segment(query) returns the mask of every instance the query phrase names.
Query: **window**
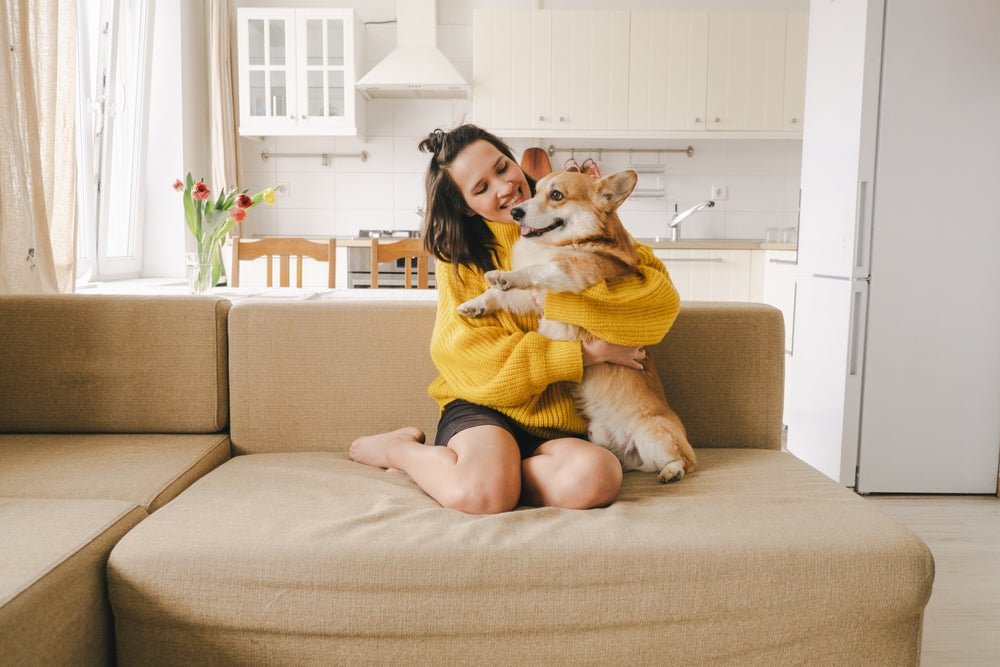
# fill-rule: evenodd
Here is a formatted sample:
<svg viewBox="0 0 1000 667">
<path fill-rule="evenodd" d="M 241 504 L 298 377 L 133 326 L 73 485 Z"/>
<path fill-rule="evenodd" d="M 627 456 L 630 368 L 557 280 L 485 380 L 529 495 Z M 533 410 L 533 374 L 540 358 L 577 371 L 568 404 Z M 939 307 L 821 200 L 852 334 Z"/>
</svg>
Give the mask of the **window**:
<svg viewBox="0 0 1000 667">
<path fill-rule="evenodd" d="M 148 98 L 146 90 L 150 63 L 151 8 L 149 0 L 80 0 L 78 4 L 78 132 L 80 225 L 78 230 L 79 280 L 138 276 L 141 266 L 142 189 Z"/>
</svg>

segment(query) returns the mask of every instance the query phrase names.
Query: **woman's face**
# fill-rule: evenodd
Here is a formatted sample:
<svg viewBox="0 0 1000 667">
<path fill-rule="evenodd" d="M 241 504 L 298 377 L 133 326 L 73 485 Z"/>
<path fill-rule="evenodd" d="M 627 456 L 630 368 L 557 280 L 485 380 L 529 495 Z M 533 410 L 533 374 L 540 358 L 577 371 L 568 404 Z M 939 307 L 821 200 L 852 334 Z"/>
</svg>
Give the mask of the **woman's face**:
<svg viewBox="0 0 1000 667">
<path fill-rule="evenodd" d="M 531 196 L 530 188 L 521 168 L 486 140 L 478 140 L 463 148 L 454 159 L 449 169 L 449 174 L 461 193 L 469 210 L 490 221 L 514 223 L 509 210 Z"/>
</svg>

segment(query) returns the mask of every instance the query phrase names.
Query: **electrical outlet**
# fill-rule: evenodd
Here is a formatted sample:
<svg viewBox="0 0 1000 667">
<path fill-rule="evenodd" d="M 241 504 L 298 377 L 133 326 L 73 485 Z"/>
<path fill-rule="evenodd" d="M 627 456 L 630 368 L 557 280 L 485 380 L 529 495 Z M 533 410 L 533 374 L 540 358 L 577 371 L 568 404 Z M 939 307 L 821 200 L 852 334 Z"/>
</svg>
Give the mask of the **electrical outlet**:
<svg viewBox="0 0 1000 667">
<path fill-rule="evenodd" d="M 728 196 L 728 186 L 723 185 L 719 186 L 712 185 L 711 188 L 710 200 L 717 201 L 726 200 Z"/>
<path fill-rule="evenodd" d="M 286 183 L 277 183 L 274 188 L 276 197 L 290 197 L 290 183 L 284 182 Z"/>
</svg>

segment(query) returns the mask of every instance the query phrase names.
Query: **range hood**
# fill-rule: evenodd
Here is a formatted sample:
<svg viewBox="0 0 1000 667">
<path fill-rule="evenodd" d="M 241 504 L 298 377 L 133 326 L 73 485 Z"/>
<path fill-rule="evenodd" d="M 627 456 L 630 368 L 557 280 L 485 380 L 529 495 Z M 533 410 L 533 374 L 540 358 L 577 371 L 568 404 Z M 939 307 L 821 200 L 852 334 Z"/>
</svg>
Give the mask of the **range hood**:
<svg viewBox="0 0 1000 667">
<path fill-rule="evenodd" d="M 397 0 L 397 47 L 357 82 L 356 87 L 367 99 L 382 98 L 470 98 L 471 86 L 436 46 L 437 19 L 436 0 Z"/>
</svg>

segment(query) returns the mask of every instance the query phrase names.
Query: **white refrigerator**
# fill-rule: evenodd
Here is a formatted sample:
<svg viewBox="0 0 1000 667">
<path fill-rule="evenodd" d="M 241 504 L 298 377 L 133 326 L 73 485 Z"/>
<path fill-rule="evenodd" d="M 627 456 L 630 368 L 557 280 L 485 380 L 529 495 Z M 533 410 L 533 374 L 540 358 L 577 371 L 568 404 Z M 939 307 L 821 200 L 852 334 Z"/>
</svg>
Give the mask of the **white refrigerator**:
<svg viewBox="0 0 1000 667">
<path fill-rule="evenodd" d="M 785 417 L 789 450 L 832 478 L 863 493 L 997 493 L 1000 448 L 1000 166 L 1000 3 L 993 0 L 815 0 L 811 1 L 794 326 L 788 367 Z"/>
</svg>

